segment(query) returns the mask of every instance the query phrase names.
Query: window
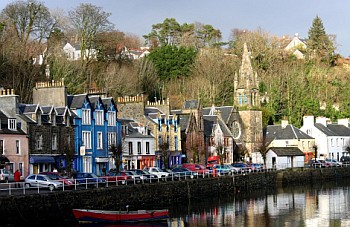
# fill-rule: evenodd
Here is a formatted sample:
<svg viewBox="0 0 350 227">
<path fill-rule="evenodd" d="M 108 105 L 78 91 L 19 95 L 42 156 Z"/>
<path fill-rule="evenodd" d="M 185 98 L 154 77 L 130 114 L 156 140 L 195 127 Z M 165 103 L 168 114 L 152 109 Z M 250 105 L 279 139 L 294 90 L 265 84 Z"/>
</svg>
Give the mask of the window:
<svg viewBox="0 0 350 227">
<path fill-rule="evenodd" d="M 20 154 L 20 141 L 18 140 L 16 140 L 16 154 Z"/>
<path fill-rule="evenodd" d="M 91 110 L 89 109 L 82 109 L 82 124 L 85 125 L 90 125 L 91 123 Z"/>
<path fill-rule="evenodd" d="M 96 121 L 96 125 L 103 125 L 104 121 L 104 112 L 101 110 L 96 110 L 95 113 Z"/>
<path fill-rule="evenodd" d="M 57 150 L 57 135 L 55 132 L 52 136 L 52 150 Z"/>
<path fill-rule="evenodd" d="M 4 153 L 4 140 L 0 140 L 0 155 L 3 155 Z"/>
<path fill-rule="evenodd" d="M 242 105 L 243 103 L 242 93 L 241 95 L 240 93 L 238 98 L 239 100 L 239 105 Z"/>
<path fill-rule="evenodd" d="M 132 142 L 127 143 L 129 144 L 129 155 L 132 155 L 133 153 L 133 151 Z"/>
<path fill-rule="evenodd" d="M 141 142 L 138 142 L 137 144 L 138 154 L 141 154 L 142 153 L 141 148 Z"/>
<path fill-rule="evenodd" d="M 36 149 L 38 150 L 42 150 L 42 135 L 41 134 L 37 134 L 36 137 Z"/>
<path fill-rule="evenodd" d="M 16 130 L 16 119 L 8 119 L 8 129 L 12 130 Z"/>
<path fill-rule="evenodd" d="M 146 154 L 150 154 L 150 146 L 149 142 L 146 142 Z"/>
<path fill-rule="evenodd" d="M 178 150 L 178 138 L 176 135 L 174 139 L 175 141 L 175 150 Z"/>
<path fill-rule="evenodd" d="M 98 132 L 97 135 L 97 149 L 103 149 L 103 143 L 102 136 L 102 132 Z"/>
<path fill-rule="evenodd" d="M 109 132 L 108 135 L 108 145 L 111 146 L 112 145 L 116 145 L 116 133 L 114 132 Z"/>
<path fill-rule="evenodd" d="M 91 132 L 89 131 L 83 131 L 82 134 L 82 142 L 84 146 L 88 149 L 91 149 Z"/>
<path fill-rule="evenodd" d="M 115 126 L 116 124 L 116 112 L 112 111 L 108 111 L 108 126 Z"/>
</svg>

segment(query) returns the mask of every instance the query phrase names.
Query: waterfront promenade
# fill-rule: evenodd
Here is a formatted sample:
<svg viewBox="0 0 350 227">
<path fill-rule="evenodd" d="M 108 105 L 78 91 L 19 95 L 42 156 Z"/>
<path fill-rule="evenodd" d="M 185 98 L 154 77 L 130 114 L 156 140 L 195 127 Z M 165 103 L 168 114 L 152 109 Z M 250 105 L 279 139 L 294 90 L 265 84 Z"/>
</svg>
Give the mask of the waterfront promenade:
<svg viewBox="0 0 350 227">
<path fill-rule="evenodd" d="M 185 203 L 191 200 L 201 200 L 211 197 L 225 194 L 229 195 L 242 194 L 247 194 L 259 190 L 271 188 L 275 188 L 279 185 L 308 184 L 312 182 L 323 180 L 329 180 L 343 178 L 350 178 L 350 168 L 345 167 L 341 168 L 309 169 L 292 169 L 281 171 L 276 171 L 253 173 L 247 175 L 229 176 L 210 178 L 191 179 L 179 181 L 164 181 L 152 184 L 143 184 L 108 187 L 84 190 L 57 191 L 52 193 L 23 195 L 0 197 L 0 211 L 3 217 L 2 224 L 20 224 L 25 220 L 35 224 L 39 219 L 41 224 L 49 222 L 75 221 L 72 212 L 72 208 L 111 209 L 111 210 L 122 209 L 127 205 L 136 209 L 152 209 L 168 207 L 177 204 Z M 19 219 L 18 213 L 21 214 Z"/>
</svg>

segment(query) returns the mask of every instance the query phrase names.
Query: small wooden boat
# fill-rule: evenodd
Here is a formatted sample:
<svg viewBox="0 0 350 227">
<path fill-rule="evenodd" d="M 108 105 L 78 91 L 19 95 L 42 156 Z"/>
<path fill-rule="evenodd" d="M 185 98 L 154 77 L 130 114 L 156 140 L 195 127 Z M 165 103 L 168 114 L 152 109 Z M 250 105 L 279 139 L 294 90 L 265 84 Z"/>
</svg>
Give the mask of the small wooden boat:
<svg viewBox="0 0 350 227">
<path fill-rule="evenodd" d="M 118 211 L 100 210 L 78 209 L 73 209 L 74 215 L 79 222 L 103 223 L 110 223 L 141 222 L 164 221 L 169 217 L 169 211 L 165 209 L 166 210 L 148 210 L 126 211 Z"/>
</svg>

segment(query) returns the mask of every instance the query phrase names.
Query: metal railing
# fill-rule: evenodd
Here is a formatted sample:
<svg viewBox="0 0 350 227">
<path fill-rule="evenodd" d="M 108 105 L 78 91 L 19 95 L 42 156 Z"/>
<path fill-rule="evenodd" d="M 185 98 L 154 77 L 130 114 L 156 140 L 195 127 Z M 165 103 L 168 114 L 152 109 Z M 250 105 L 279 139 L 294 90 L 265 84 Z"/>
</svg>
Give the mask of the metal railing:
<svg viewBox="0 0 350 227">
<path fill-rule="evenodd" d="M 245 175 L 255 173 L 262 173 L 266 172 L 277 171 L 276 167 L 267 169 L 265 167 L 264 169 L 247 172 L 237 172 L 231 171 L 227 174 L 221 175 L 216 171 L 212 171 L 200 174 L 196 173 L 182 175 L 178 173 L 171 173 L 167 176 L 163 176 L 152 181 L 148 179 L 142 179 L 139 181 L 134 178 L 132 179 L 120 179 L 120 176 L 115 178 L 111 177 L 100 177 L 98 178 L 106 180 L 102 182 L 95 178 L 77 179 L 70 179 L 73 183 L 69 185 L 63 184 L 61 187 L 50 190 L 48 187 L 36 186 L 30 186 L 23 181 L 19 182 L 0 183 L 0 196 L 7 196 L 23 194 L 51 193 L 59 191 L 74 190 L 82 190 L 94 188 L 107 187 L 117 187 L 127 185 L 141 184 L 158 183 L 166 181 L 170 181 L 193 180 L 203 178 L 212 178 L 226 176 L 234 176 Z M 350 167 L 350 164 L 343 164 L 343 167 Z M 334 166 L 329 168 L 340 168 L 338 167 Z M 307 169 L 307 167 L 303 167 Z M 308 167 L 311 168 L 315 167 Z"/>
</svg>

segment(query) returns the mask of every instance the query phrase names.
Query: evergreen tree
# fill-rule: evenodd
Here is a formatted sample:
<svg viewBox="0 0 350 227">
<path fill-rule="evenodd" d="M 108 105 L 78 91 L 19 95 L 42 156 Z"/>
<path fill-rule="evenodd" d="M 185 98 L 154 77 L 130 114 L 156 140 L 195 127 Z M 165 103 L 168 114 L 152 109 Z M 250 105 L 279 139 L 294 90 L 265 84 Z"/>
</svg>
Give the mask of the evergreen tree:
<svg viewBox="0 0 350 227">
<path fill-rule="evenodd" d="M 333 43 L 330 39 L 330 37 L 326 34 L 325 29 L 323 25 L 323 23 L 320 17 L 316 16 L 317 17 L 313 20 L 312 25 L 308 32 L 308 41 L 307 43 L 309 55 L 311 58 L 315 58 L 320 60 L 325 63 L 329 64 L 333 64 L 334 62 L 334 57 L 333 59 L 335 49 Z"/>
</svg>

